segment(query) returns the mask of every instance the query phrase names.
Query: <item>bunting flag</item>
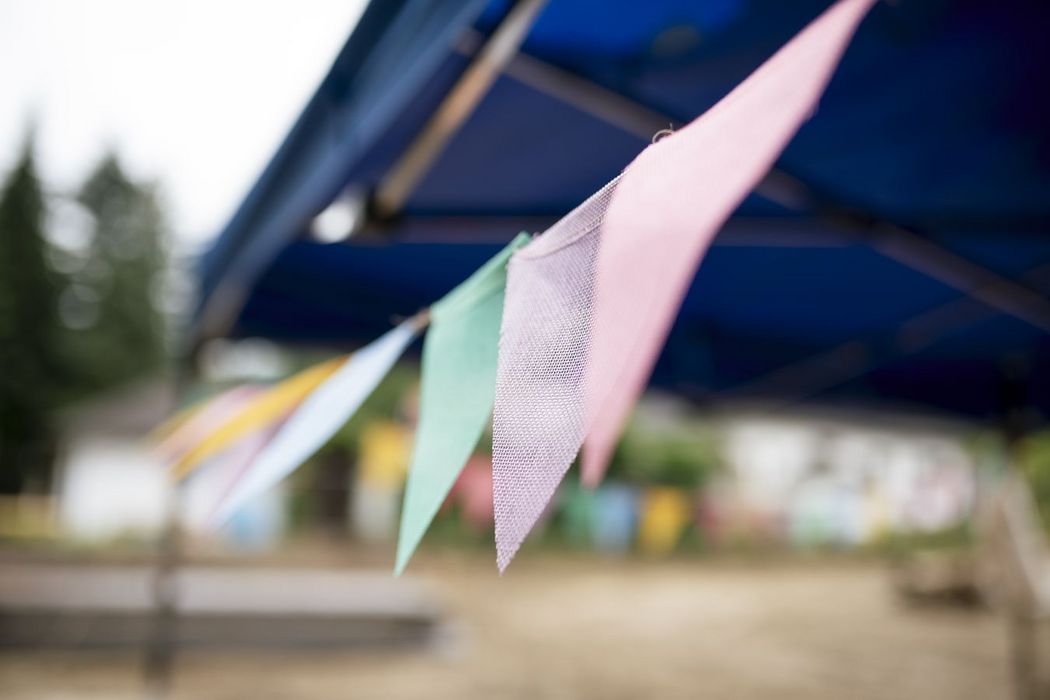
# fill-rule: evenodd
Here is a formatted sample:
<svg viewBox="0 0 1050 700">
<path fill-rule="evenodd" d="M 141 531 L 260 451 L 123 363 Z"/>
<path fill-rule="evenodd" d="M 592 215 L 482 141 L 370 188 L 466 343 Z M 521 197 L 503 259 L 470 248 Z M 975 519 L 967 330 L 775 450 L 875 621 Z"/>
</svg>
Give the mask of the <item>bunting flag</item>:
<svg viewBox="0 0 1050 700">
<path fill-rule="evenodd" d="M 806 28 L 708 112 L 682 130 L 649 146 L 627 169 L 607 210 L 596 267 L 595 302 L 587 386 L 588 433 L 581 458 L 584 484 L 595 485 L 600 482 L 627 418 L 646 384 L 704 254 L 721 226 L 770 168 L 804 121 L 814 113 L 818 102 L 852 36 L 875 0 L 841 0 Z"/>
<path fill-rule="evenodd" d="M 202 532 L 214 530 L 213 524 L 218 509 L 264 447 L 273 437 L 279 425 L 268 425 L 251 432 L 225 449 L 211 457 L 186 480 L 187 489 L 185 498 L 181 499 L 183 506 L 182 519 L 191 530 Z"/>
<path fill-rule="evenodd" d="M 420 415 L 402 510 L 395 571 L 398 575 L 402 572 L 475 448 L 491 416 L 494 397 L 500 326 L 502 315 L 507 262 L 511 255 L 529 241 L 528 234 L 519 234 L 509 245 L 431 308 L 430 322 L 423 348 Z"/>
<path fill-rule="evenodd" d="M 588 434 L 585 479 L 592 484 L 600 479 L 621 427 L 643 386 L 702 256 L 718 228 L 773 162 L 815 106 L 852 33 L 875 0 L 840 0 L 718 104 L 681 131 L 648 147 L 622 175 L 514 256 L 510 262 L 498 367 L 494 420 L 494 500 L 498 568 L 504 570 L 543 511 Z"/>
<path fill-rule="evenodd" d="M 502 572 L 545 508 L 585 436 L 583 386 L 591 313 L 593 270 L 602 218 L 618 182 L 614 180 L 514 255 L 509 263 L 498 359 L 493 422 L 493 490 L 498 567 Z"/>
<path fill-rule="evenodd" d="M 281 419 L 338 369 L 346 361 L 345 357 L 338 357 L 310 367 L 269 388 L 243 408 L 221 424 L 179 458 L 174 464 L 172 472 L 175 479 L 183 479 L 193 472 L 202 462 L 253 431 L 272 424 Z"/>
<path fill-rule="evenodd" d="M 232 489 L 228 497 L 217 510 L 214 525 L 223 524 L 244 503 L 283 479 L 326 443 L 356 411 L 390 370 L 420 330 L 422 322 L 414 318 L 402 323 L 346 359 L 336 362 L 335 371 L 327 373 L 322 380 L 291 414 Z"/>
<path fill-rule="evenodd" d="M 264 390 L 260 387 L 252 385 L 242 385 L 221 393 L 210 399 L 186 409 L 176 417 L 177 424 L 170 421 L 154 432 L 151 437 L 156 441 L 154 452 L 166 462 L 174 463 L 212 433 L 217 425 L 221 425 L 246 407 Z"/>
</svg>

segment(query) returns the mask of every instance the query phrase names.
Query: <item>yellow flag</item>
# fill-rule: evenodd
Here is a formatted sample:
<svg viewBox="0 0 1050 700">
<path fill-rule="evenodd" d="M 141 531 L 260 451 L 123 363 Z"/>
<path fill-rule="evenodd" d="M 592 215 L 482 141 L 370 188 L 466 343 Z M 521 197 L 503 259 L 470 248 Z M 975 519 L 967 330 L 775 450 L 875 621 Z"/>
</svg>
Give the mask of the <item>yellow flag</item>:
<svg viewBox="0 0 1050 700">
<path fill-rule="evenodd" d="M 370 484 L 392 489 L 401 487 L 405 479 L 411 454 L 412 436 L 408 430 L 394 421 L 379 421 L 370 424 L 363 429 L 360 440 L 360 456 L 359 460 L 360 478 Z"/>
<path fill-rule="evenodd" d="M 233 416 L 221 424 L 211 433 L 183 455 L 173 466 L 173 477 L 180 480 L 192 473 L 203 461 L 250 432 L 279 420 L 295 407 L 346 361 L 348 356 L 341 356 L 308 368 L 271 387 Z"/>
</svg>

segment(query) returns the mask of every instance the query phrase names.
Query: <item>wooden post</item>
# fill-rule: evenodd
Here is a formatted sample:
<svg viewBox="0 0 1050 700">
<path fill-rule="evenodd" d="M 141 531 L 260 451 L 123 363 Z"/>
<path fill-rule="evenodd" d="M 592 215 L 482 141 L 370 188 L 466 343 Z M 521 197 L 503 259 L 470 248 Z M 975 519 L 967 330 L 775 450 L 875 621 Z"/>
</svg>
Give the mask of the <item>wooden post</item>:
<svg viewBox="0 0 1050 700">
<path fill-rule="evenodd" d="M 178 571 L 182 561 L 182 534 L 180 520 L 185 492 L 184 482 L 169 484 L 165 506 L 166 510 L 161 533 L 157 543 L 156 562 L 152 585 L 154 615 L 145 651 L 143 668 L 145 696 L 148 700 L 162 700 L 170 696 L 173 686 L 176 649 L 178 641 Z M 178 356 L 174 380 L 174 408 L 181 406 L 196 377 L 197 346 L 193 346 Z"/>
<path fill-rule="evenodd" d="M 1006 511 L 1001 515 L 1016 526 L 1007 528 L 1020 567 L 1016 574 L 1026 580 L 1015 582 L 1019 591 L 1007 597 L 1009 647 L 1014 694 L 1018 700 L 1035 700 L 1043 696 L 1040 690 L 1042 673 L 1039 644 L 1039 623 L 1042 613 L 1039 578 L 1042 573 L 1041 566 L 1033 571 L 1032 566 L 1046 554 L 1039 527 L 1038 514 L 1034 512 L 1020 469 L 1020 446 L 1029 428 L 1028 401 L 1028 364 L 1025 357 L 1007 357 L 1001 365 L 1001 398 L 1003 410 L 1002 432 L 1007 468 L 1006 481 L 1014 480 L 1020 488 L 1013 488 L 1001 505 Z M 1033 531 L 1029 533 L 1020 532 L 1024 529 Z"/>
<path fill-rule="evenodd" d="M 178 621 L 177 616 L 177 589 L 178 571 L 181 561 L 181 535 L 179 519 L 183 488 L 182 484 L 174 484 L 169 490 L 166 506 L 165 520 L 159 541 L 152 590 L 154 605 L 154 616 L 145 656 L 144 674 L 146 697 L 150 700 L 161 700 L 170 696 L 173 683 Z"/>
</svg>

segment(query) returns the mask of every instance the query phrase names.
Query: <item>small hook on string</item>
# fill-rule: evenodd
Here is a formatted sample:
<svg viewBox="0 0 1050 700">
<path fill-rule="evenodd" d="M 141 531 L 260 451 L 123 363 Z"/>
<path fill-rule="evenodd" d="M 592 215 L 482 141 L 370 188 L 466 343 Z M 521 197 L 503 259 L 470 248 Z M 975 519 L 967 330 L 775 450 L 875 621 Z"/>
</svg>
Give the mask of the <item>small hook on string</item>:
<svg viewBox="0 0 1050 700">
<path fill-rule="evenodd" d="M 390 316 L 390 323 L 393 325 L 399 325 L 406 322 L 411 323 L 418 332 L 429 325 L 431 313 L 430 307 L 425 307 L 412 316 L 408 317 L 396 314 Z"/>
<path fill-rule="evenodd" d="M 673 125 L 669 124 L 667 128 L 661 129 L 654 134 L 651 141 L 654 144 L 663 139 L 674 134 L 675 132 Z"/>
</svg>

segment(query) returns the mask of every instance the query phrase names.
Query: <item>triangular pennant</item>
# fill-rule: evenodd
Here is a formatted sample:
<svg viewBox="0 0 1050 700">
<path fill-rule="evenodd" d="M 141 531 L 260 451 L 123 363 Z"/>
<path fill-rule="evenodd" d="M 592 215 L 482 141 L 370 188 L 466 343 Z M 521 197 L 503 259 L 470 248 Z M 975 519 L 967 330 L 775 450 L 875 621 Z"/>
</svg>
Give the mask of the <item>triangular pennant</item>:
<svg viewBox="0 0 1050 700">
<path fill-rule="evenodd" d="M 510 258 L 501 332 L 493 422 L 493 490 L 498 568 L 502 571 L 542 513 L 585 436 L 583 386 L 591 316 L 593 271 L 602 216 L 616 184 L 615 180 Z"/>
<path fill-rule="evenodd" d="M 265 389 L 254 385 L 241 385 L 223 392 L 188 409 L 178 416 L 178 424 L 174 425 L 169 422 L 154 431 L 151 437 L 156 441 L 153 452 L 166 463 L 174 463 L 215 431 L 215 425 L 221 425 L 249 405 Z"/>
<path fill-rule="evenodd" d="M 173 476 L 177 479 L 185 478 L 207 459 L 253 431 L 272 424 L 286 415 L 345 362 L 345 357 L 338 357 L 312 366 L 265 390 L 197 443 L 177 460 L 173 466 Z"/>
<path fill-rule="evenodd" d="M 854 29 L 874 0 L 844 0 L 823 15 L 726 98 L 679 133 L 652 145 L 618 178 L 513 257 L 509 266 L 493 423 L 494 499 L 498 567 L 504 570 L 541 514 L 593 426 L 600 426 L 588 442 L 587 482 L 598 481 L 623 421 L 642 388 L 693 272 L 715 231 L 776 158 L 803 120 L 810 114 Z M 622 183 L 631 178 L 632 190 L 617 207 L 617 234 L 605 250 L 610 202 L 619 200 Z M 634 312 L 623 327 L 617 327 L 617 299 L 637 287 L 639 296 L 628 300 Z M 599 255 L 602 269 L 600 320 L 595 318 Z M 693 145 L 697 131 L 703 135 L 703 153 Z M 592 369 L 592 343 L 599 354 Z M 638 265 L 623 250 L 633 250 Z"/>
<path fill-rule="evenodd" d="M 875 0 L 842 0 L 820 16 L 708 112 L 678 132 L 646 148 L 627 169 L 606 214 L 597 264 L 591 352 L 588 364 L 588 433 L 581 463 L 584 484 L 594 485 L 600 482 L 624 424 L 644 387 L 705 252 L 721 226 L 769 169 L 802 124 L 813 112 L 856 28 Z"/>
<path fill-rule="evenodd" d="M 280 423 L 268 425 L 250 432 L 227 448 L 206 460 L 185 482 L 185 496 L 180 500 L 182 504 L 182 521 L 191 530 L 205 532 L 214 529 L 213 524 L 217 511 L 246 471 L 269 442 L 279 427 Z"/>
<path fill-rule="evenodd" d="M 423 347 L 420 415 L 402 510 L 395 572 L 402 572 L 475 448 L 489 420 L 494 399 L 500 326 L 502 315 L 507 262 L 512 253 L 527 243 L 530 236 L 521 233 L 504 249 L 431 308 L 429 326 Z"/>
<path fill-rule="evenodd" d="M 419 321 L 410 318 L 349 357 L 295 409 L 239 480 L 216 513 L 215 524 L 223 523 L 245 502 L 282 480 L 328 441 L 354 413 L 386 375 L 419 331 Z"/>
</svg>

